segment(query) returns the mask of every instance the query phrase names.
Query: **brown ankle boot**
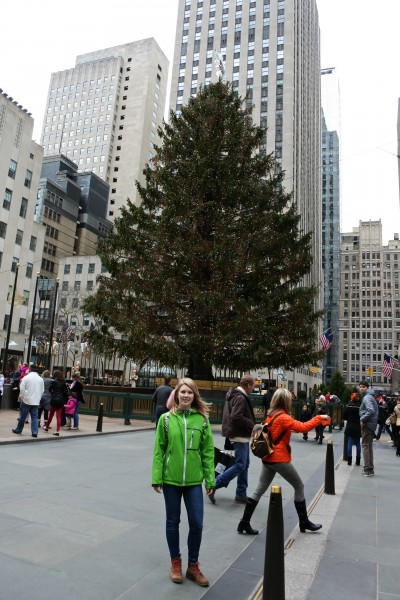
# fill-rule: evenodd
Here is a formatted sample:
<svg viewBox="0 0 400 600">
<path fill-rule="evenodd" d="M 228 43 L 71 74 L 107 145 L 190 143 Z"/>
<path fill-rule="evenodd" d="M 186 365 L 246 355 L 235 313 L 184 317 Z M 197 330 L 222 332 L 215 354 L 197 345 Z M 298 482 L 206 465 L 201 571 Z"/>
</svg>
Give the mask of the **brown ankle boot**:
<svg viewBox="0 0 400 600">
<path fill-rule="evenodd" d="M 182 563 L 181 558 L 174 558 L 176 559 L 171 559 L 171 564 L 170 577 L 173 582 L 179 584 L 181 584 L 183 580 L 182 571 Z"/>
<path fill-rule="evenodd" d="M 186 573 L 186 578 L 187 578 L 193 581 L 198 585 L 204 587 L 209 587 L 209 581 L 205 577 L 200 570 L 198 561 L 197 563 L 189 563 Z"/>
</svg>

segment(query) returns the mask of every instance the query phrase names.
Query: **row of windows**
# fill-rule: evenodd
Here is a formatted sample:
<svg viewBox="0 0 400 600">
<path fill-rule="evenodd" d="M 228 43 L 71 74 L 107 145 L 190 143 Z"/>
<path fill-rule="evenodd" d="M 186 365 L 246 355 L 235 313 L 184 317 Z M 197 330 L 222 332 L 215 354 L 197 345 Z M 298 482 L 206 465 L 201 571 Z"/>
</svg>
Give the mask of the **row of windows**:
<svg viewBox="0 0 400 600">
<path fill-rule="evenodd" d="M 86 283 L 86 290 L 91 291 L 89 290 L 93 290 L 94 286 L 94 281 L 89 279 Z M 81 281 L 75 281 L 73 286 L 73 290 L 75 291 L 79 291 L 82 289 L 81 285 Z M 69 282 L 67 281 L 63 281 L 62 284 L 62 291 L 64 292 L 69 291 Z"/>
<path fill-rule="evenodd" d="M 26 319 L 22 318 L 19 319 L 18 333 L 23 334 L 25 334 L 26 324 Z M 5 314 L 4 317 L 3 326 L 3 330 L 7 330 L 8 328 L 9 319 L 9 315 Z"/>
<path fill-rule="evenodd" d="M 10 210 L 10 208 L 12 197 L 13 192 L 10 190 L 6 188 L 3 200 L 3 206 L 6 210 Z M 26 216 L 28 204 L 28 200 L 26 198 L 22 198 L 21 202 L 19 215 L 23 218 L 27 217 Z"/>
<path fill-rule="evenodd" d="M 78 90 L 82 87 L 83 89 L 87 88 L 88 84 L 91 88 L 96 84 L 98 85 L 102 83 L 105 83 L 109 81 L 115 81 L 116 77 L 115 75 L 109 76 L 111 77 L 106 76 L 103 78 L 99 78 L 87 81 L 82 82 L 82 85 L 79 81 L 75 84 L 71 84 L 68 86 L 53 88 L 50 90 L 50 94 L 53 96 L 58 93 L 66 92 L 74 90 Z M 130 62 L 130 59 L 127 61 Z"/>
<path fill-rule="evenodd" d="M 83 264 L 78 263 L 77 265 L 76 263 L 75 273 L 78 274 L 82 274 L 83 272 Z M 95 272 L 95 263 L 89 263 L 88 266 L 88 273 L 91 274 Z M 69 264 L 65 264 L 64 267 L 64 274 L 70 274 L 71 272 L 71 265 Z"/>
<path fill-rule="evenodd" d="M 12 159 L 11 159 L 9 164 L 8 175 L 11 179 L 15 179 L 16 175 L 17 167 L 17 162 Z M 25 187 L 30 188 L 31 186 L 33 172 L 28 169 L 26 169 L 24 184 Z"/>
</svg>

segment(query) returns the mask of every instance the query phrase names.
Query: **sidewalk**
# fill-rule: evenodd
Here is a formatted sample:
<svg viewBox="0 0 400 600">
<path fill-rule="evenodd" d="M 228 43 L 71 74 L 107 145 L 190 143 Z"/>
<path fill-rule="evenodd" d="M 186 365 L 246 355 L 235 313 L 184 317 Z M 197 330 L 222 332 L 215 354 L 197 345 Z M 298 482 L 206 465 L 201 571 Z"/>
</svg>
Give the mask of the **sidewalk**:
<svg viewBox="0 0 400 600">
<path fill-rule="evenodd" d="M 102 432 L 96 432 L 98 416 L 79 414 L 79 431 L 72 431 L 61 429 L 59 439 L 64 438 L 94 436 L 100 436 L 104 434 L 123 433 L 141 430 L 155 429 L 155 424 L 147 420 L 131 420 L 131 425 L 124 425 L 124 418 L 115 418 L 103 417 Z M 54 441 L 55 437 L 52 434 L 56 429 L 55 417 L 51 424 L 52 429 L 47 433 L 40 427 L 37 439 L 31 437 L 31 428 L 30 424 L 25 424 L 23 431 L 21 435 L 15 434 L 11 430 L 16 427 L 19 412 L 12 410 L 0 410 L 0 444 L 6 444 L 30 442 L 35 443 L 42 442 L 50 439 Z"/>
</svg>

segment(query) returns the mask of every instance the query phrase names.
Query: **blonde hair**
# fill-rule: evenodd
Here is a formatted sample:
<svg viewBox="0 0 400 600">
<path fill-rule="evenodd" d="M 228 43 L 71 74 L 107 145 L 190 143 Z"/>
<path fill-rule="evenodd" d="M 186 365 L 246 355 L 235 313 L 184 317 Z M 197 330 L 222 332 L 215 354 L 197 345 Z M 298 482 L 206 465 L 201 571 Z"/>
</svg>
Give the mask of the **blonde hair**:
<svg viewBox="0 0 400 600">
<path fill-rule="evenodd" d="M 174 390 L 173 395 L 173 405 L 170 412 L 175 413 L 179 410 L 179 406 L 178 393 L 181 387 L 184 385 L 188 386 L 194 394 L 194 398 L 192 403 L 192 407 L 195 408 L 206 420 L 209 416 L 209 412 L 212 405 L 202 400 L 196 383 L 192 379 L 188 378 L 181 378 L 178 382 Z"/>
<path fill-rule="evenodd" d="M 271 400 L 270 407 L 267 412 L 267 415 L 271 415 L 274 412 L 278 410 L 284 410 L 287 414 L 291 414 L 292 404 L 292 396 L 290 392 L 284 388 L 278 388 L 275 392 Z"/>
<path fill-rule="evenodd" d="M 326 399 L 324 395 L 321 394 L 316 400 L 315 402 L 319 404 L 324 404 L 326 403 Z"/>
</svg>

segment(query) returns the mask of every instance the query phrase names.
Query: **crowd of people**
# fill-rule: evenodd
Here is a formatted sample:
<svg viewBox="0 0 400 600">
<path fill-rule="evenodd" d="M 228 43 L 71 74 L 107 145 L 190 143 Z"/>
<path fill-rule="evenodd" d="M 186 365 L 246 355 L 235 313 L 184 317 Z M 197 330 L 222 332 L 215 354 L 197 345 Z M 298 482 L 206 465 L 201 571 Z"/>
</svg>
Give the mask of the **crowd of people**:
<svg viewBox="0 0 400 600">
<path fill-rule="evenodd" d="M 72 383 L 68 385 L 61 370 L 55 370 L 52 378 L 49 370 L 43 371 L 42 375 L 39 375 L 37 365 L 24 363 L 18 365 L 18 369 L 12 374 L 14 409 L 20 411 L 16 427 L 12 429 L 13 434 L 21 435 L 25 425 L 30 423 L 32 437 L 37 438 L 42 424 L 41 420 L 43 415 L 43 432 L 49 432 L 54 415 L 56 419 L 56 429 L 52 435 L 59 437 L 61 428 L 75 431 L 79 430 L 79 406 L 84 403 L 83 392 L 84 384 L 78 372 L 72 375 Z"/>
</svg>

